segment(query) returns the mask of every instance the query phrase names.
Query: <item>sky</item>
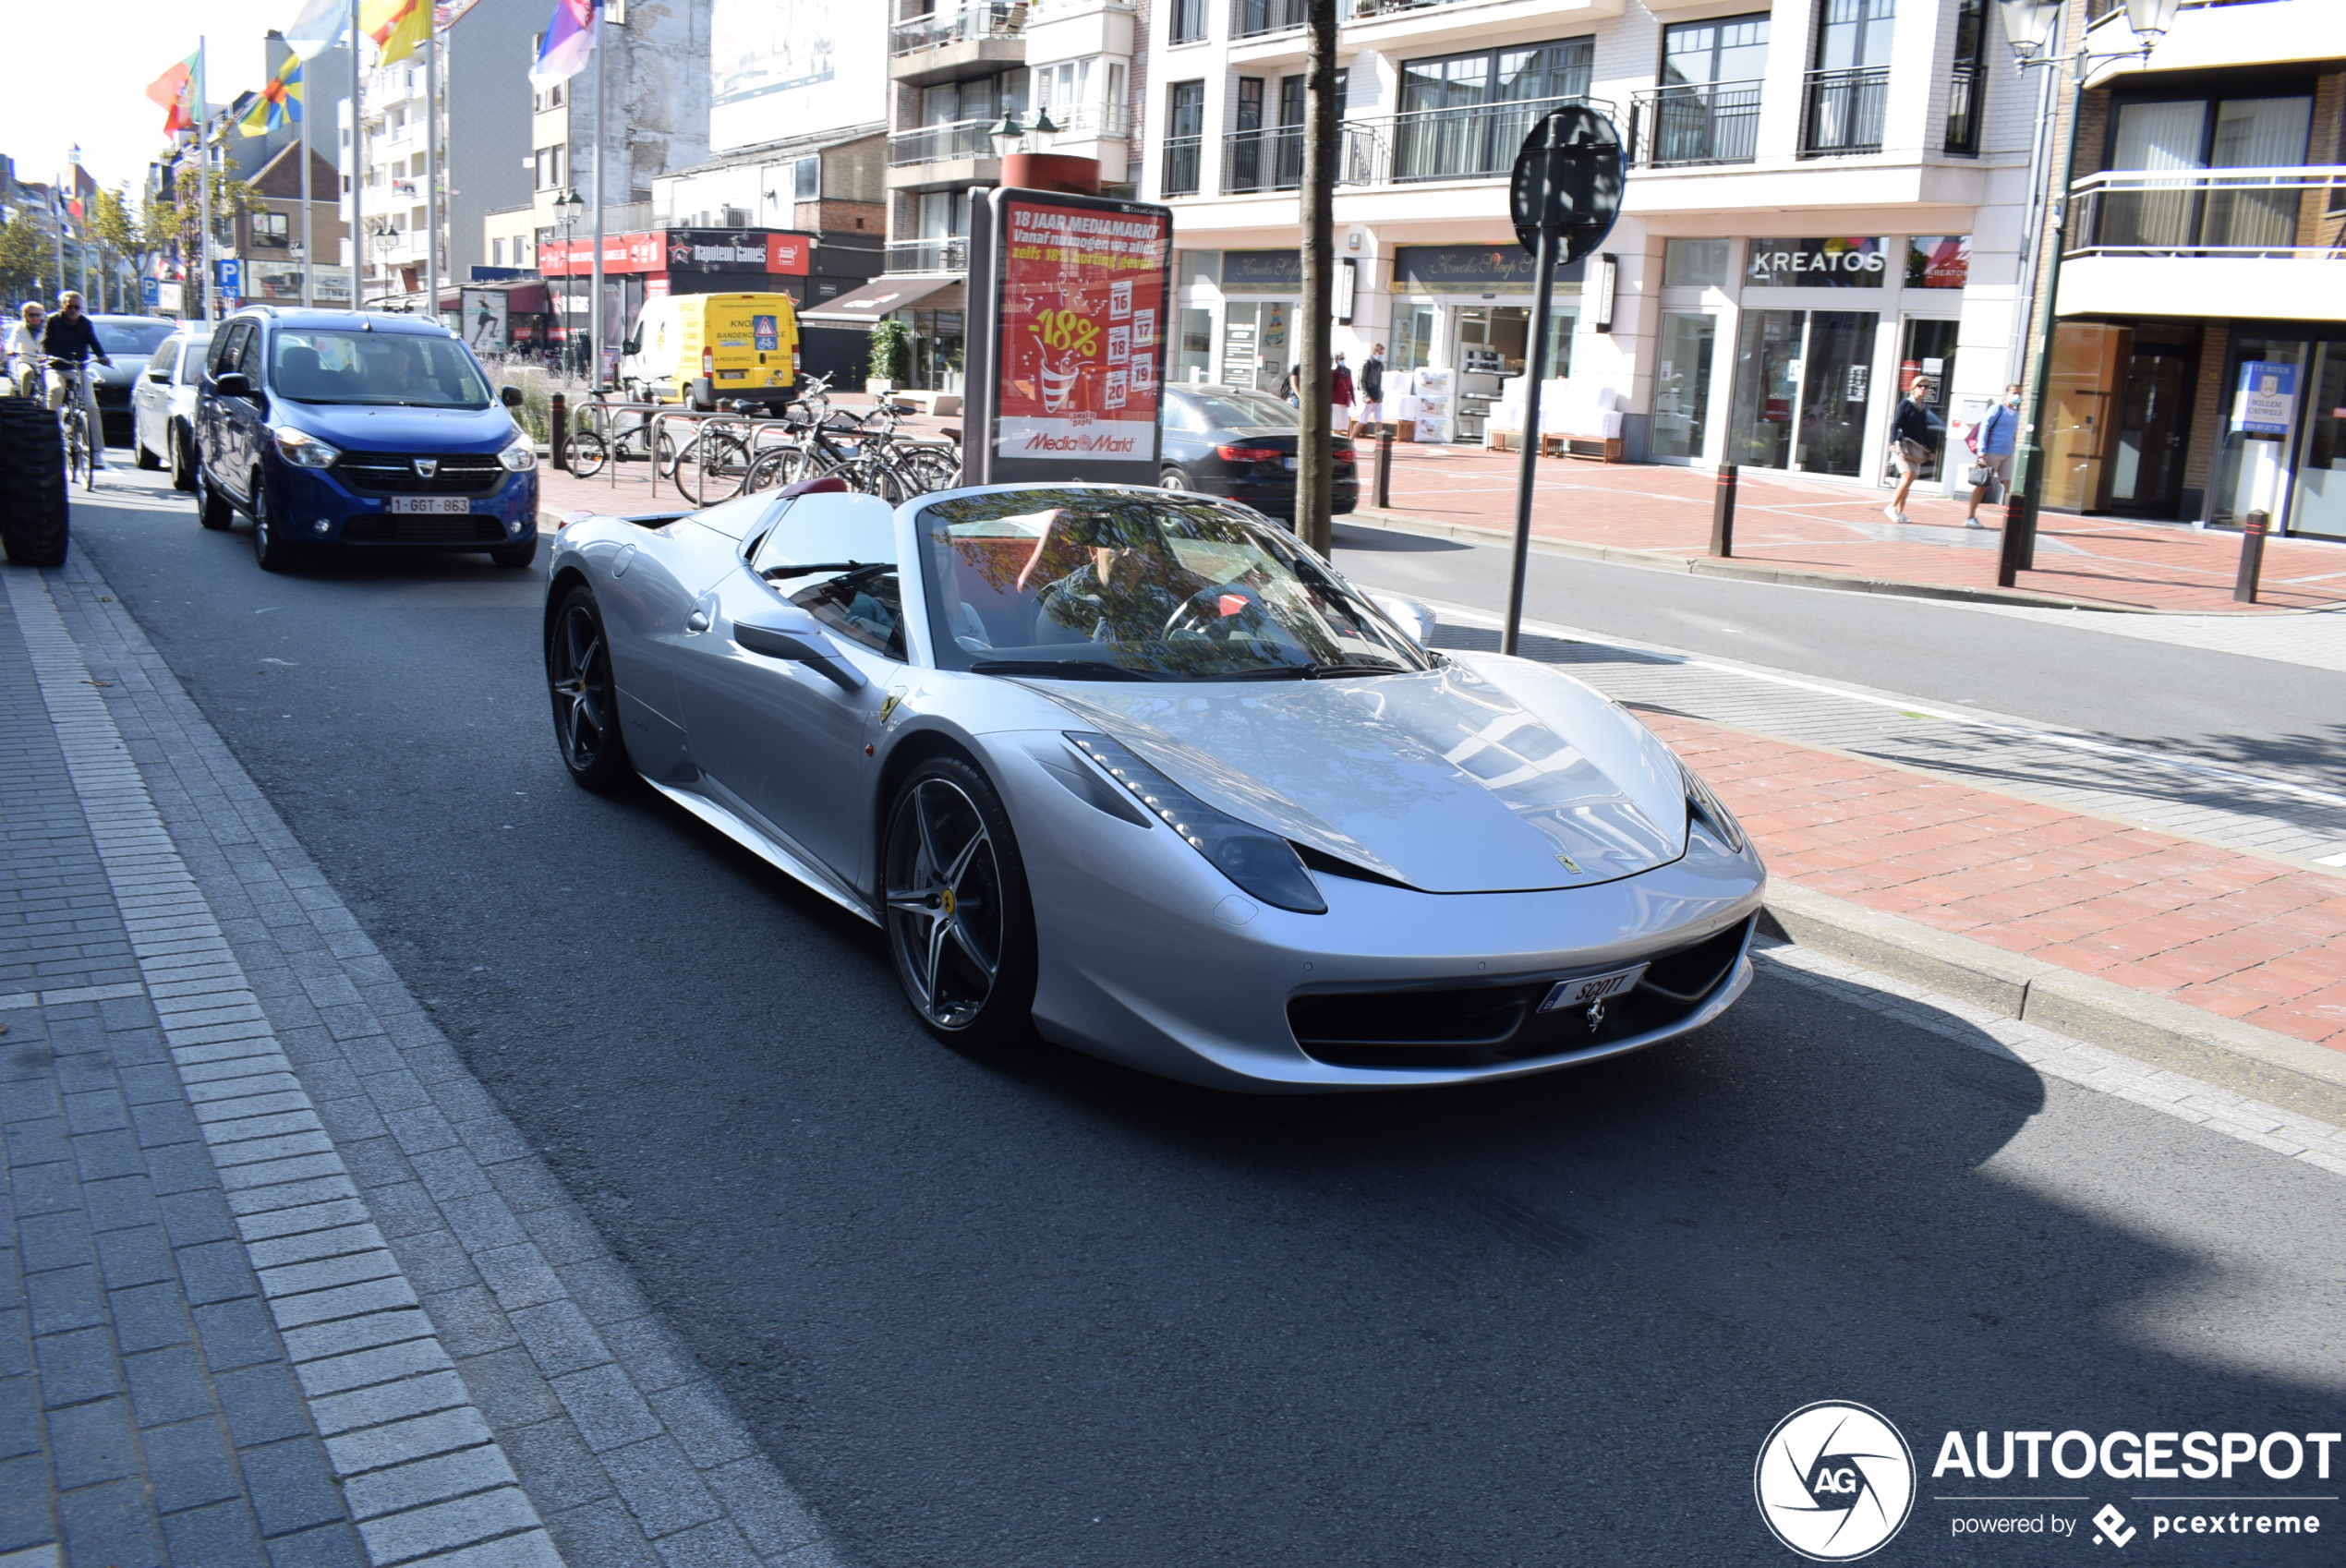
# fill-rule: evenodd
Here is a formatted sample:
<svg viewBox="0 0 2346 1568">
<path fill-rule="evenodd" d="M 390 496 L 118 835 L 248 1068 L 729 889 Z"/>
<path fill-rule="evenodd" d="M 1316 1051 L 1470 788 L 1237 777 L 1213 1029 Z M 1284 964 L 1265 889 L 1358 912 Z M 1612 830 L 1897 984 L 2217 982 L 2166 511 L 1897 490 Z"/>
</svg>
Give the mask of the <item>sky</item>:
<svg viewBox="0 0 2346 1568">
<path fill-rule="evenodd" d="M 222 105 L 263 83 L 262 34 L 291 24 L 302 0 L 103 0 L 77 4 L 8 5 L 9 57 L 20 64 L 0 97 L 0 152 L 15 158 L 21 178 L 50 180 L 66 167 L 68 149 L 79 141 L 89 172 L 104 188 L 141 185 L 147 164 L 163 149 L 163 111 L 143 96 L 145 88 L 175 63 L 194 52 L 200 34 L 209 36 L 212 103 Z"/>
</svg>

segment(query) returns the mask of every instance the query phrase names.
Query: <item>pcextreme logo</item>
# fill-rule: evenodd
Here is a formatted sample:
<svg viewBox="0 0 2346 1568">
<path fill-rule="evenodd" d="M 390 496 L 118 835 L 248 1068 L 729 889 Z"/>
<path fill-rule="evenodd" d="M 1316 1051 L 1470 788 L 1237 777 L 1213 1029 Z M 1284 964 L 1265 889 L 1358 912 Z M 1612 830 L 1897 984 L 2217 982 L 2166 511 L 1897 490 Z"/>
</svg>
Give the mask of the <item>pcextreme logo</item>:
<svg viewBox="0 0 2346 1568">
<path fill-rule="evenodd" d="M 1916 1497 L 1916 1464 L 1904 1437 L 1887 1418 L 1868 1407 L 1846 1402 L 1822 1401 L 1801 1407 L 1781 1420 L 1763 1442 L 1754 1470 L 1755 1499 L 1764 1523 L 1785 1547 L 1809 1561 L 1838 1562 L 1867 1557 L 1894 1538 L 1906 1521 Z"/>
</svg>

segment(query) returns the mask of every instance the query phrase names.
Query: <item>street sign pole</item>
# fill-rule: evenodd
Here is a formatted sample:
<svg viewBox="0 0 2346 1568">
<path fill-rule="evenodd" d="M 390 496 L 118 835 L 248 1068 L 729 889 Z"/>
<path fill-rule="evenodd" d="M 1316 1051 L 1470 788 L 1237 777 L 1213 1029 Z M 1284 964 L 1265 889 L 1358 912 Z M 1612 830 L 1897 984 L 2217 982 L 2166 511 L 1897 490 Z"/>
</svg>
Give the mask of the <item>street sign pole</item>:
<svg viewBox="0 0 2346 1568">
<path fill-rule="evenodd" d="M 1517 654 L 1526 582 L 1532 502 L 1542 444 L 1540 423 L 1543 383 L 1548 372 L 1554 282 L 1558 266 L 1581 259 L 1601 246 L 1618 215 L 1624 180 L 1624 155 L 1617 132 L 1603 116 L 1583 105 L 1571 105 L 1545 115 L 1526 137 L 1514 165 L 1511 186 L 1512 220 L 1520 243 L 1537 258 L 1534 302 L 1527 374 L 1508 598 L 1501 642 L 1503 654 Z"/>
<path fill-rule="evenodd" d="M 1547 371 L 1553 288 L 1560 237 L 1554 225 L 1541 224 L 1536 249 L 1536 274 L 1523 425 L 1519 444 L 1518 488 L 1511 551 L 1509 590 L 1501 652 L 1509 655 L 1517 654 L 1526 581 L 1531 507 L 1541 449 L 1540 416 L 1542 386 Z"/>
</svg>

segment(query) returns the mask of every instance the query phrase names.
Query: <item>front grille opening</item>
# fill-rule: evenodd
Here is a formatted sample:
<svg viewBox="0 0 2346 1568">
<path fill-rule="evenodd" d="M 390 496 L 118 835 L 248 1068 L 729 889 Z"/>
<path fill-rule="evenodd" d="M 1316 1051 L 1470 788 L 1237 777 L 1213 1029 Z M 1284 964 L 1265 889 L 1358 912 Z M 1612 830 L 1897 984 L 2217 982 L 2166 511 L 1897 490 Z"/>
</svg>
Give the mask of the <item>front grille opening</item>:
<svg viewBox="0 0 2346 1568">
<path fill-rule="evenodd" d="M 434 476 L 428 479 L 417 473 L 413 455 L 369 452 L 345 452 L 331 471 L 353 490 L 366 494 L 414 494 L 481 495 L 496 488 L 505 470 L 496 454 L 424 455 L 436 464 Z"/>
<path fill-rule="evenodd" d="M 1289 1025 L 1304 1054 L 1327 1065 L 1383 1068 L 1456 1068 L 1500 1065 L 1562 1054 L 1665 1028 L 1693 1013 L 1729 978 L 1751 932 L 1748 919 L 1711 936 L 1653 959 L 1638 989 L 1608 1002 L 1602 1024 L 1591 1032 L 1584 1008 L 1535 1011 L 1554 983 L 1546 980 L 1512 985 L 1302 995 L 1289 999 Z"/>
</svg>

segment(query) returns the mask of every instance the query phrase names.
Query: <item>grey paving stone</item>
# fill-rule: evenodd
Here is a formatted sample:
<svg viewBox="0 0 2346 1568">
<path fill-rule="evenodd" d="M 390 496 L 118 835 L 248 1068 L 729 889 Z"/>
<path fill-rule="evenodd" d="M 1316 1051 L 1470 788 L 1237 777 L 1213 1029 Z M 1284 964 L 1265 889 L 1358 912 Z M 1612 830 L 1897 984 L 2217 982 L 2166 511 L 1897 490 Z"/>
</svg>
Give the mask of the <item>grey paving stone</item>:
<svg viewBox="0 0 2346 1568">
<path fill-rule="evenodd" d="M 165 1545 L 141 1484 L 127 1478 L 67 1492 L 58 1500 L 57 1511 L 67 1558 L 73 1568 L 154 1563 L 164 1561 Z"/>
<path fill-rule="evenodd" d="M 663 1568 L 626 1506 L 615 1497 L 544 1516 L 546 1527 L 569 1568 Z"/>
<path fill-rule="evenodd" d="M 657 1539 L 653 1544 L 666 1568 L 760 1568 L 760 1561 L 732 1524 L 720 1518 L 681 1533 Z"/>
<path fill-rule="evenodd" d="M 436 1338 L 423 1337 L 361 1350 L 350 1354 L 302 1363 L 295 1372 L 306 1393 L 314 1399 L 428 1372 L 453 1369 L 453 1364 Z"/>
<path fill-rule="evenodd" d="M 714 1386 L 701 1381 L 648 1394 L 648 1403 L 695 1467 L 706 1468 L 750 1456 L 757 1449 Z"/>
<path fill-rule="evenodd" d="M 478 1412 L 467 1406 L 347 1433 L 326 1440 L 328 1453 L 338 1473 L 345 1476 L 386 1467 L 490 1441 L 493 1436 Z"/>
<path fill-rule="evenodd" d="M 11 1551 L 56 1539 L 58 1526 L 52 1505 L 52 1492 L 47 1465 L 39 1453 L 0 1460 L 0 1551 Z"/>
<path fill-rule="evenodd" d="M 539 1520 L 519 1488 L 510 1487 L 358 1522 L 359 1535 L 377 1562 L 395 1562 L 429 1552 L 445 1551 L 536 1526 Z"/>
<path fill-rule="evenodd" d="M 139 1475 L 142 1460 L 132 1428 L 127 1401 L 115 1397 L 51 1412 L 48 1420 L 48 1431 L 58 1486 L 67 1490 Z"/>
<path fill-rule="evenodd" d="M 288 1369 L 280 1364 L 267 1364 L 218 1374 L 213 1382 L 232 1436 L 239 1448 L 308 1433 L 313 1429 L 310 1415 Z"/>
<path fill-rule="evenodd" d="M 94 1265 L 56 1270 L 25 1276 L 26 1297 L 30 1309 L 33 1331 L 37 1335 L 97 1325 L 105 1321 L 104 1297 Z"/>
<path fill-rule="evenodd" d="M 208 1365 L 215 1372 L 278 1360 L 280 1354 L 279 1343 L 264 1306 L 256 1298 L 246 1298 L 194 1309 L 191 1313 Z"/>
<path fill-rule="evenodd" d="M 267 1545 L 272 1568 L 369 1568 L 369 1560 L 353 1526 L 339 1523 L 294 1535 L 272 1538 Z"/>
<path fill-rule="evenodd" d="M 140 1434 L 149 1479 L 154 1490 L 155 1507 L 167 1513 L 239 1496 L 243 1488 L 233 1450 L 221 1421 L 209 1418 L 150 1429 Z"/>
<path fill-rule="evenodd" d="M 33 1343 L 43 1402 L 53 1408 L 123 1393 L 123 1381 L 111 1331 L 103 1325 L 39 1337 Z"/>
<path fill-rule="evenodd" d="M 542 1513 L 551 1514 L 615 1495 L 615 1488 L 565 1417 L 531 1426 L 500 1430 L 501 1444 Z"/>
<path fill-rule="evenodd" d="M 518 1346 L 466 1359 L 459 1368 L 471 1396 L 493 1428 L 502 1430 L 559 1417 L 564 1411 L 526 1350 Z"/>
<path fill-rule="evenodd" d="M 511 1326 L 484 1286 L 439 1293 L 425 1304 L 449 1353 L 460 1360 L 519 1343 Z"/>
<path fill-rule="evenodd" d="M 656 1417 L 616 1364 L 609 1364 L 550 1381 L 590 1451 L 599 1453 L 656 1436 L 661 1429 Z"/>
<path fill-rule="evenodd" d="M 160 1224 L 100 1232 L 95 1240 L 103 1282 L 111 1291 L 173 1280 L 175 1272 L 172 1249 Z"/>
<path fill-rule="evenodd" d="M 416 1309 L 399 1309 L 288 1330 L 283 1338 L 287 1354 L 296 1364 L 306 1364 L 320 1357 L 338 1357 L 354 1352 L 431 1335 L 434 1326 L 423 1311 Z"/>
<path fill-rule="evenodd" d="M 82 1185 L 81 1191 L 89 1222 L 94 1233 L 102 1235 L 113 1230 L 158 1224 L 162 1213 L 151 1188 L 142 1175 Z"/>
<path fill-rule="evenodd" d="M 702 1374 L 690 1354 L 656 1316 L 648 1315 L 599 1326 L 599 1333 L 628 1371 L 631 1381 L 647 1393 L 691 1381 Z"/>
<path fill-rule="evenodd" d="M 240 1497 L 184 1513 L 163 1516 L 162 1524 L 173 1562 L 221 1568 L 267 1568 L 268 1560 L 250 1510 Z"/>
<path fill-rule="evenodd" d="M 177 1248 L 175 1255 L 187 1301 L 195 1307 L 254 1295 L 258 1289 L 240 1242 L 224 1241 Z"/>
<path fill-rule="evenodd" d="M 303 1438 L 243 1449 L 236 1453 L 263 1535 L 274 1537 L 344 1519 L 347 1516 L 344 1494 L 333 1479 L 322 1445 L 316 1439 Z"/>
<path fill-rule="evenodd" d="M 223 1195 L 212 1188 L 175 1193 L 155 1200 L 168 1237 L 175 1246 L 197 1245 L 211 1241 L 234 1238 L 237 1231 Z"/>
<path fill-rule="evenodd" d="M 38 1379 L 29 1371 L 0 1379 L 0 1457 L 12 1458 L 18 1455 L 40 1453 L 45 1446 L 45 1433 L 41 1406 L 41 1392 Z"/>
<path fill-rule="evenodd" d="M 726 1506 L 728 1514 L 759 1553 L 774 1558 L 820 1540 L 821 1533 L 812 1515 L 792 1497 L 767 1460 L 754 1457 L 709 1471 L 702 1479 Z"/>
<path fill-rule="evenodd" d="M 483 1284 L 466 1248 L 453 1232 L 441 1227 L 405 1235 L 391 1244 L 401 1267 L 420 1294 L 430 1296 Z"/>
<path fill-rule="evenodd" d="M 467 1386 L 453 1369 L 421 1374 L 310 1400 L 309 1411 L 320 1433 L 329 1436 L 468 1405 Z"/>
<path fill-rule="evenodd" d="M 127 1382 L 134 1417 L 142 1428 L 211 1416 L 216 1408 L 212 1382 L 196 1345 L 178 1345 L 124 1357 L 121 1366 Z"/>
<path fill-rule="evenodd" d="M 29 1216 L 18 1223 L 20 1268 L 28 1273 L 92 1263 L 97 1258 L 85 1213 L 77 1210 Z"/>
<path fill-rule="evenodd" d="M 674 1441 L 663 1435 L 642 1442 L 600 1453 L 598 1457 L 647 1537 L 655 1539 L 719 1517 L 720 1506 L 686 1462 Z"/>
<path fill-rule="evenodd" d="M 344 1495 L 353 1517 L 361 1519 L 395 1513 L 433 1502 L 517 1484 L 518 1477 L 496 1445 L 482 1445 L 354 1478 L 344 1487 Z"/>
</svg>

